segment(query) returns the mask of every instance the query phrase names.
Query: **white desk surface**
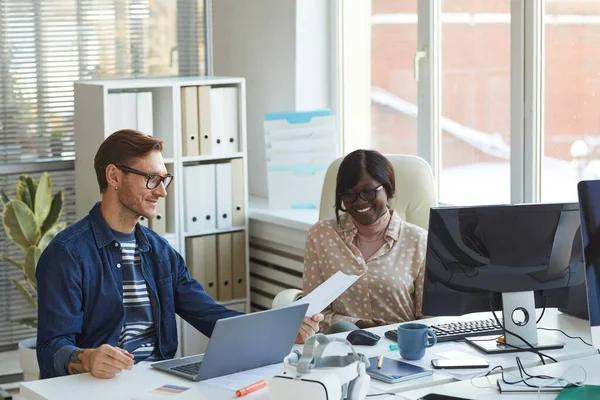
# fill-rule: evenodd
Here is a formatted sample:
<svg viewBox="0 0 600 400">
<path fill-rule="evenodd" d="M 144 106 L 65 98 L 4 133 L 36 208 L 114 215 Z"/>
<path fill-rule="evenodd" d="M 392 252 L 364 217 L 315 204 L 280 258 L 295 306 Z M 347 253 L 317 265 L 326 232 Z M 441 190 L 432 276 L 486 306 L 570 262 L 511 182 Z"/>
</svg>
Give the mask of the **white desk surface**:
<svg viewBox="0 0 600 400">
<path fill-rule="evenodd" d="M 487 377 L 475 378 L 472 382 L 468 380 L 459 382 L 451 383 L 427 389 L 422 389 L 400 393 L 402 395 L 395 397 L 407 400 L 416 400 L 425 395 L 431 393 L 442 394 L 470 399 L 489 400 L 538 399 L 537 392 L 529 393 L 507 394 L 508 393 L 501 394 L 498 389 L 496 383 L 500 376 L 498 373 Z M 563 377 L 572 381 L 581 381 L 584 377 L 583 371 L 578 366 L 586 370 L 586 377 L 585 384 L 592 385 L 600 385 L 600 373 L 599 369 L 600 361 L 600 355 L 596 355 L 568 360 L 536 367 L 526 368 L 527 373 L 532 374 L 543 374 L 554 377 Z M 538 398 L 544 400 L 555 399 L 558 393 L 542 393 Z M 381 396 L 384 400 L 388 396 Z M 509 376 L 506 380 L 514 378 Z"/>
<path fill-rule="evenodd" d="M 113 378 L 106 380 L 94 378 L 89 374 L 82 374 L 45 380 L 22 383 L 19 394 L 28 400 L 118 400 L 129 400 L 150 398 L 155 399 L 165 398 L 159 395 L 151 396 L 150 391 L 167 384 L 189 387 L 189 390 L 176 395 L 175 400 L 207 400 L 232 399 L 236 398 L 234 391 L 199 382 L 194 382 L 169 374 L 160 372 L 150 367 L 150 363 L 141 363 L 136 365 L 132 371 L 124 371 Z M 242 397 L 245 400 L 270 400 L 268 387 Z M 375 388 L 370 388 L 369 394 L 382 393 Z"/>
<path fill-rule="evenodd" d="M 21 395 L 29 400 L 70 399 L 83 399 L 90 400 L 110 398 L 129 399 L 140 397 L 165 384 L 171 384 L 192 387 L 187 391 L 178 395 L 176 399 L 212 399 L 230 399 L 235 397 L 233 391 L 212 386 L 201 382 L 197 383 L 152 369 L 146 362 L 135 366 L 132 371 L 124 371 L 115 378 L 108 380 L 95 379 L 89 374 L 83 374 L 39 381 L 21 383 Z M 426 357 L 420 361 L 422 365 L 429 367 L 430 358 L 437 358 L 436 354 L 452 350 L 456 350 L 487 359 L 492 366 L 500 364 L 510 370 L 516 368 L 515 355 L 519 356 L 526 368 L 540 365 L 539 357 L 531 353 L 516 353 L 501 355 L 483 355 L 464 343 L 450 342 L 436 345 L 427 351 Z M 548 309 L 539 326 L 560 329 L 572 336 L 581 336 L 586 342 L 590 340 L 589 322 L 559 313 L 556 309 Z M 371 386 L 373 392 L 403 392 L 442 385 L 457 381 L 451 376 L 435 373 L 430 376 L 393 385 L 373 380 Z M 570 360 L 589 356 L 595 354 L 595 349 L 585 345 L 577 339 L 570 339 L 557 332 L 537 331 L 542 335 L 565 343 L 565 348 L 545 352 L 558 360 Z M 377 346 L 356 346 L 356 350 L 370 357 L 382 354 L 388 357 L 400 359 L 398 351 L 389 351 L 389 346 L 392 342 L 384 337 L 384 332 L 397 326 L 397 324 L 369 329 L 382 337 Z M 480 313 L 457 317 L 439 317 L 423 320 L 424 323 L 433 324 L 459 320 L 470 320 L 488 317 L 490 313 Z M 268 399 L 268 389 L 264 389 L 244 397 L 248 400 Z M 346 333 L 333 336 L 345 337 Z M 387 396 L 377 397 L 382 400 Z"/>
</svg>

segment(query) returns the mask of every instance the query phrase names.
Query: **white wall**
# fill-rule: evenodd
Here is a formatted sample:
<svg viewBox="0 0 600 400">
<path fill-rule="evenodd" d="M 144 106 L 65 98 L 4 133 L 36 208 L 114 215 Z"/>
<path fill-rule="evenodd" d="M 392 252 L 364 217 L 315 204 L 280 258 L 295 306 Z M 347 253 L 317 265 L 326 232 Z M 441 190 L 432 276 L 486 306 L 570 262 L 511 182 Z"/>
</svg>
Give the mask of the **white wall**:
<svg viewBox="0 0 600 400">
<path fill-rule="evenodd" d="M 312 110 L 332 107 L 331 97 L 333 93 L 332 89 L 331 64 L 333 57 L 330 25 L 332 21 L 330 1 L 322 0 L 299 0 L 297 4 L 296 27 L 296 110 Z"/>
<path fill-rule="evenodd" d="M 329 23 L 330 0 L 213 0 L 212 6 L 213 42 L 213 75 L 244 76 L 247 81 L 247 112 L 249 187 L 250 195 L 267 197 L 266 167 L 264 146 L 263 123 L 265 113 L 274 112 L 331 108 L 332 81 L 330 77 L 331 59 L 330 43 L 331 39 Z"/>
</svg>

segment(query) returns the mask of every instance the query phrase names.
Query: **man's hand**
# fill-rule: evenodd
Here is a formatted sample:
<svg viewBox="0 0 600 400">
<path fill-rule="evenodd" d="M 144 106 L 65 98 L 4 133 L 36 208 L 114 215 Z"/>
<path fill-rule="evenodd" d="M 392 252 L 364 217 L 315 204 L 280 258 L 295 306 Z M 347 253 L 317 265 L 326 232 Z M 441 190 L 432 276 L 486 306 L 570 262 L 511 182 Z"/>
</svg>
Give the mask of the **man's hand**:
<svg viewBox="0 0 600 400">
<path fill-rule="evenodd" d="M 385 325 L 387 324 L 386 321 L 380 318 L 375 318 L 371 320 L 360 320 L 355 323 L 356 326 L 361 329 L 371 328 L 373 327 Z"/>
<path fill-rule="evenodd" d="M 319 313 L 314 315 L 310 318 L 304 317 L 303 321 L 295 341 L 295 343 L 299 344 L 303 344 L 307 338 L 313 335 L 319 331 L 319 324 L 324 318 L 323 314 Z"/>
<path fill-rule="evenodd" d="M 71 355 L 68 366 L 68 372 L 71 374 L 86 372 L 90 372 L 95 377 L 105 379 L 111 378 L 123 370 L 131 370 L 133 366 L 133 355 L 125 350 L 105 344 L 95 349 L 82 349 L 74 351 Z"/>
</svg>

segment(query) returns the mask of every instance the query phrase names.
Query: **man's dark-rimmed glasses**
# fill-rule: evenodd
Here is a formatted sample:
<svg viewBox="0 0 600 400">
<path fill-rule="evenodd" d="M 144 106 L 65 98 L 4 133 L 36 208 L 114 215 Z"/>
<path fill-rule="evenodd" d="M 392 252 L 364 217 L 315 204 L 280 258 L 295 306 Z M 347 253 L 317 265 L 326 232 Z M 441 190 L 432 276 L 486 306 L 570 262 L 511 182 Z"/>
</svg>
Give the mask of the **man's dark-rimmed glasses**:
<svg viewBox="0 0 600 400">
<path fill-rule="evenodd" d="M 121 170 L 126 173 L 131 173 L 147 177 L 146 186 L 149 190 L 153 190 L 157 188 L 162 182 L 166 190 L 172 182 L 175 176 L 168 174 L 163 176 L 158 174 L 150 174 L 128 167 L 120 165 L 115 164 L 115 166 Z"/>
</svg>

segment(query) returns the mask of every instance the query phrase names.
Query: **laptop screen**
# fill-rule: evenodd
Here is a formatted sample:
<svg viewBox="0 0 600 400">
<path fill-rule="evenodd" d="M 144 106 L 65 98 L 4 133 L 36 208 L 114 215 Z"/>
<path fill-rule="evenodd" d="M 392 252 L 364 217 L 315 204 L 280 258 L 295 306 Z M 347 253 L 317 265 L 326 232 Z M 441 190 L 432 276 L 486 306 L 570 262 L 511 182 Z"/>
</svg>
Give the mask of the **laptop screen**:
<svg viewBox="0 0 600 400">
<path fill-rule="evenodd" d="M 600 180 L 595 180 L 591 181 L 583 181 L 578 184 L 578 191 L 581 219 L 581 228 L 586 269 L 586 276 L 588 300 L 589 318 L 591 326 L 592 343 L 596 348 L 600 348 L 600 235 Z"/>
</svg>

